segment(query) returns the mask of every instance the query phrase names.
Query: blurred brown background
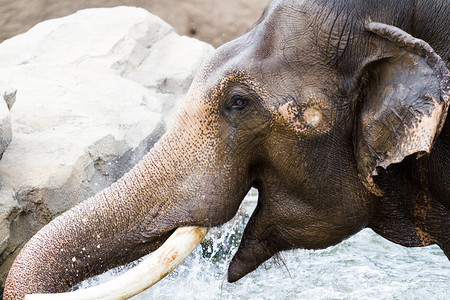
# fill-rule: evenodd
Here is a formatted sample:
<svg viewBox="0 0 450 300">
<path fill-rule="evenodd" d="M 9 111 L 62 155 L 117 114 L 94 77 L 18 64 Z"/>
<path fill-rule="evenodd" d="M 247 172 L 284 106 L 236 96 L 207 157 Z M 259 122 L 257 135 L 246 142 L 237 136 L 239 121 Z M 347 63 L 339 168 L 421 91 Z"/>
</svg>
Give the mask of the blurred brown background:
<svg viewBox="0 0 450 300">
<path fill-rule="evenodd" d="M 123 5 L 142 7 L 157 15 L 173 26 L 181 34 L 191 36 L 207 42 L 216 47 L 246 32 L 258 19 L 270 0 L 72 0 L 0 0 L 0 42 L 6 39 L 26 31 L 36 24 L 44 20 L 68 15 L 81 9 L 97 7 L 111 7 Z"/>
</svg>

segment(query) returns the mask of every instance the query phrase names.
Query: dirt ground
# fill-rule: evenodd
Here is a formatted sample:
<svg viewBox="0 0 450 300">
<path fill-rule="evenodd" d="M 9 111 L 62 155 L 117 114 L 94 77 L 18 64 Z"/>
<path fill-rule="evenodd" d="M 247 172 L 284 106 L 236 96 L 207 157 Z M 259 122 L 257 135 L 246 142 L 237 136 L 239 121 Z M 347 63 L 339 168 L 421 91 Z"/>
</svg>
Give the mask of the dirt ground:
<svg viewBox="0 0 450 300">
<path fill-rule="evenodd" d="M 36 24 L 44 20 L 68 15 L 82 9 L 96 7 L 111 7 L 123 5 L 142 7 L 157 15 L 173 26 L 181 34 L 191 36 L 207 42 L 216 47 L 246 32 L 258 19 L 270 0 L 138 0 L 75 0 L 69 1 L 65 0 L 0 0 L 0 42 L 6 39 L 26 31 Z"/>
</svg>

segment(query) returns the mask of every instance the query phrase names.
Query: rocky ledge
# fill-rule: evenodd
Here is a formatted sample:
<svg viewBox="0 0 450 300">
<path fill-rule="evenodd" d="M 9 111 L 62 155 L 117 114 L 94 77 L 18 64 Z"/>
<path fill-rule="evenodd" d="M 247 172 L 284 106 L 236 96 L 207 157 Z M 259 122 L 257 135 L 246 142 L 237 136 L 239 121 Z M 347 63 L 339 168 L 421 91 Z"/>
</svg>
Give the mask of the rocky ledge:
<svg viewBox="0 0 450 300">
<path fill-rule="evenodd" d="M 0 151 L 3 155 L 0 164 L 0 279 L 2 285 L 13 260 L 25 242 L 37 231 L 56 216 L 117 180 L 145 154 L 165 131 L 182 101 L 199 66 L 213 52 L 213 47 L 197 40 L 178 35 L 173 28 L 157 17 L 142 9 L 129 7 L 118 7 L 110 9 L 88 9 L 69 16 L 40 23 L 26 33 L 5 41 L 0 46 Z"/>
</svg>

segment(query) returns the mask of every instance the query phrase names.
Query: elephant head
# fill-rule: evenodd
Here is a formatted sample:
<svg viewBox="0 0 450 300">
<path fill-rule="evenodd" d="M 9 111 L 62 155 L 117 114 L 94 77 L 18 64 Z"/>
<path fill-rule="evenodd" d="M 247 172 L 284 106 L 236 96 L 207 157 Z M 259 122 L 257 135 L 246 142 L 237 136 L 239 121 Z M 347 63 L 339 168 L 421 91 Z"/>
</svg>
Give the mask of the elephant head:
<svg viewBox="0 0 450 300">
<path fill-rule="evenodd" d="M 247 34 L 222 46 L 197 74 L 174 125 L 136 166 L 115 184 L 60 216 L 43 228 L 27 243 L 14 263 L 6 282 L 5 299 L 18 299 L 29 293 L 62 292 L 83 279 L 136 259 L 156 249 L 180 226 L 210 227 L 219 225 L 232 218 L 251 186 L 259 190 L 258 204 L 246 227 L 240 246 L 229 267 L 228 279 L 231 283 L 241 278 L 280 251 L 295 248 L 319 249 L 334 245 L 368 226 L 387 238 L 407 246 L 421 246 L 436 243 L 450 256 L 450 241 L 448 231 L 450 223 L 449 192 L 444 185 L 433 186 L 427 178 L 433 171 L 445 177 L 450 156 L 449 129 L 445 122 L 449 98 L 449 72 L 444 61 L 435 51 L 448 54 L 448 25 L 445 33 L 417 31 L 423 39 L 412 36 L 415 26 L 408 14 L 415 14 L 419 20 L 430 11 L 420 5 L 415 9 L 413 1 L 274 1 Z"/>
</svg>

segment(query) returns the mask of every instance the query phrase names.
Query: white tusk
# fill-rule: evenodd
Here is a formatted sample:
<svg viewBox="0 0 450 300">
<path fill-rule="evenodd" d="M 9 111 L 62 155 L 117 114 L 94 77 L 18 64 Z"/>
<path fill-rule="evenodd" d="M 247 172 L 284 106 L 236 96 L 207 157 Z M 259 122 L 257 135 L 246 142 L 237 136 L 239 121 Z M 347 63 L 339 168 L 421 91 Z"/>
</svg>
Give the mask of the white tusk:
<svg viewBox="0 0 450 300">
<path fill-rule="evenodd" d="M 86 300 L 93 299 L 127 299 L 142 292 L 156 283 L 167 275 L 186 259 L 189 254 L 196 248 L 208 231 L 207 227 L 179 227 L 166 241 L 165 243 L 152 253 L 153 254 L 138 265 L 125 273 L 105 283 L 89 288 L 66 293 L 52 294 L 31 294 L 25 296 L 25 300 L 39 300 L 44 299 L 49 300 L 53 299 L 64 300 L 77 300 L 82 299 Z"/>
</svg>

